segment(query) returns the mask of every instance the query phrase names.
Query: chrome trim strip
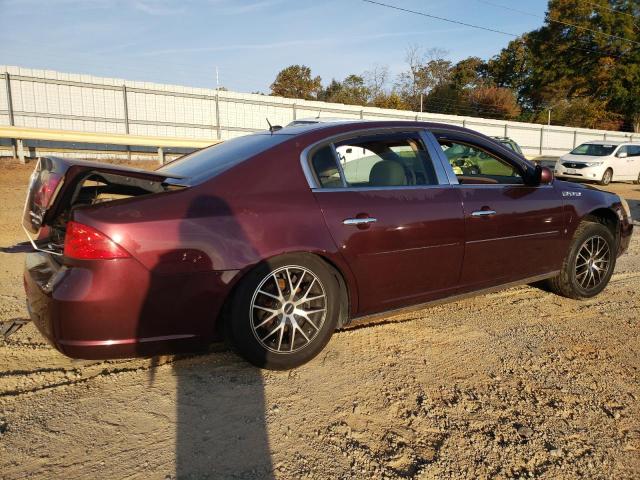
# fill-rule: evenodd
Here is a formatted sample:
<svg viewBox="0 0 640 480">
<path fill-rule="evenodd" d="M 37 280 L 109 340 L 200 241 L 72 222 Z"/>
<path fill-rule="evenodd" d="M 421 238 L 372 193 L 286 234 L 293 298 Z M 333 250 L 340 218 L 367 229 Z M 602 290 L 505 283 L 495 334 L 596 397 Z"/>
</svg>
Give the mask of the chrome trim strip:
<svg viewBox="0 0 640 480">
<path fill-rule="evenodd" d="M 540 236 L 547 236 L 555 234 L 560 234 L 559 229 L 554 231 L 550 231 L 518 235 L 508 236 L 491 238 L 487 239 L 468 241 L 464 242 L 467 244 L 472 244 L 481 243 L 500 240 L 505 240 L 521 238 Z"/>
<path fill-rule="evenodd" d="M 400 315 L 443 304 L 450 303 L 481 295 L 495 292 L 517 286 L 531 283 L 551 278 L 559 274 L 559 269 L 548 273 L 530 277 L 519 280 L 477 290 L 440 298 L 438 299 L 413 305 L 356 317 L 349 319 L 345 327 L 346 329 L 359 326 L 381 318 Z"/>
</svg>

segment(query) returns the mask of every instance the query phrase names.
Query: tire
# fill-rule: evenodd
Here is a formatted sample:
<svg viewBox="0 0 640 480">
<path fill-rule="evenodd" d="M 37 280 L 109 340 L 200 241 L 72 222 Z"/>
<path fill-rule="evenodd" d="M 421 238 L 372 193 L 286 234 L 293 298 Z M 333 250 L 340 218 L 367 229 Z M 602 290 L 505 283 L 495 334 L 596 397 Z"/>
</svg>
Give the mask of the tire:
<svg viewBox="0 0 640 480">
<path fill-rule="evenodd" d="M 574 236 L 568 256 L 564 260 L 560 274 L 547 282 L 552 292 L 573 299 L 584 299 L 593 297 L 600 293 L 607 285 L 614 270 L 616 259 L 616 244 L 613 234 L 605 225 L 592 221 L 583 221 L 577 229 Z M 601 258 L 596 255 L 589 255 L 587 251 L 596 252 L 600 249 L 600 254 L 606 255 L 606 263 L 602 260 L 590 261 L 590 258 Z"/>
<path fill-rule="evenodd" d="M 340 289 L 334 271 L 321 259 L 312 255 L 296 254 L 287 254 L 262 263 L 247 274 L 240 282 L 233 295 L 225 322 L 225 334 L 232 347 L 249 362 L 261 368 L 280 370 L 295 368 L 311 360 L 326 346 L 336 328 L 340 312 Z"/>
<path fill-rule="evenodd" d="M 608 168 L 604 173 L 602 178 L 599 182 L 598 181 L 599 185 L 605 186 L 607 185 L 611 182 L 613 174 L 613 173 L 612 169 Z"/>
<path fill-rule="evenodd" d="M 640 173 L 639 171 L 638 178 L 634 181 L 632 182 L 637 185 L 640 184 Z"/>
</svg>

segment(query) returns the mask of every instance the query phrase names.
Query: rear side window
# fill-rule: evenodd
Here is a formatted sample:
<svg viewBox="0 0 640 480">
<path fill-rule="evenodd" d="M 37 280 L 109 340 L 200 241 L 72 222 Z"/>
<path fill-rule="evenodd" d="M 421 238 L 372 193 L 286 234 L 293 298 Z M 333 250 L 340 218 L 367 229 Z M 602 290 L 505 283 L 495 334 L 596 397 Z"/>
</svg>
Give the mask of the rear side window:
<svg viewBox="0 0 640 480">
<path fill-rule="evenodd" d="M 438 182 L 432 161 L 423 145 L 418 133 L 385 134 L 364 136 L 338 142 L 318 150 L 313 156 L 311 162 L 320 185 L 325 188 L 337 188 L 345 186 L 353 188 L 382 187 L 397 187 L 427 185 L 436 185 Z"/>
<path fill-rule="evenodd" d="M 275 146 L 289 139 L 289 135 L 253 134 L 228 140 L 216 145 L 205 148 L 179 158 L 158 169 L 159 171 L 189 178 L 194 184 L 209 179 L 249 158 Z"/>
</svg>

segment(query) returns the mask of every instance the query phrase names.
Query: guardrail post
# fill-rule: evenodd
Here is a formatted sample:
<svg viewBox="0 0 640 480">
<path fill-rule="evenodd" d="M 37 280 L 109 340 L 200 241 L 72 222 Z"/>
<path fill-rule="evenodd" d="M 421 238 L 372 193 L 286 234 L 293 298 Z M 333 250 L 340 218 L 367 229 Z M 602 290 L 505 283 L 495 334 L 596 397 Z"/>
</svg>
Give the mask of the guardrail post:
<svg viewBox="0 0 640 480">
<path fill-rule="evenodd" d="M 509 124 L 505 123 L 504 128 L 504 137 L 508 137 L 508 125 Z"/>
<path fill-rule="evenodd" d="M 577 145 L 577 134 L 578 132 L 576 128 L 573 133 L 573 149 L 575 149 Z"/>
<path fill-rule="evenodd" d="M 157 153 L 158 151 L 158 157 L 159 163 L 161 166 L 165 164 L 165 157 L 164 150 L 162 147 L 158 147 Z"/>
<path fill-rule="evenodd" d="M 360 111 L 360 119 L 364 119 L 364 111 L 362 108 Z"/>
<path fill-rule="evenodd" d="M 24 149 L 24 144 L 23 140 L 19 139 L 15 139 L 17 152 L 17 156 L 20 162 L 20 163 L 25 164 L 26 162 L 25 154 Z"/>
<path fill-rule="evenodd" d="M 544 126 L 541 126 L 540 131 L 540 136 L 539 151 L 539 155 L 542 155 L 543 151 L 544 141 Z"/>
<path fill-rule="evenodd" d="M 295 103 L 293 103 L 292 106 L 293 121 L 295 121 L 297 118 L 297 107 Z"/>
<path fill-rule="evenodd" d="M 221 135 L 220 114 L 220 107 L 219 96 L 219 92 L 220 91 L 216 92 L 215 100 L 216 114 L 216 123 L 217 139 L 221 141 Z"/>
</svg>

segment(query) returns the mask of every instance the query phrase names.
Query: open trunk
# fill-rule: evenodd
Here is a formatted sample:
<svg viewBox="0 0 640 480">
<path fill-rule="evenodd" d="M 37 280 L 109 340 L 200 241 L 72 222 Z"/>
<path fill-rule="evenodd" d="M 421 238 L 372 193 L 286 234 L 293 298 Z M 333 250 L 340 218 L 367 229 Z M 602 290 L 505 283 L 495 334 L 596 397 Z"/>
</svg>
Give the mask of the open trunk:
<svg viewBox="0 0 640 480">
<path fill-rule="evenodd" d="M 30 180 L 23 216 L 23 226 L 34 248 L 56 254 L 62 253 L 66 225 L 73 208 L 146 195 L 158 194 L 186 187 L 180 181 L 181 177 L 169 174 L 94 162 L 71 160 L 53 157 L 43 157 L 38 162 Z"/>
</svg>

